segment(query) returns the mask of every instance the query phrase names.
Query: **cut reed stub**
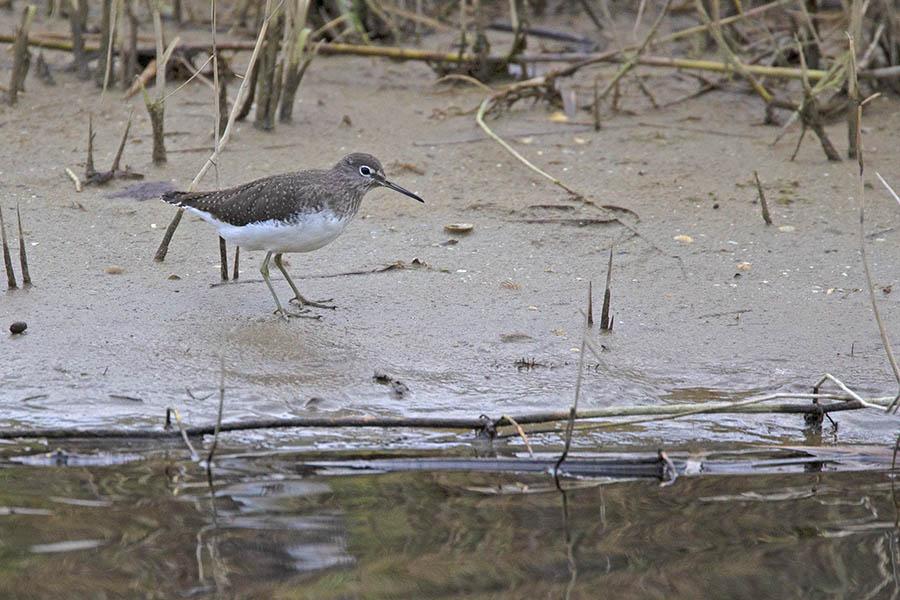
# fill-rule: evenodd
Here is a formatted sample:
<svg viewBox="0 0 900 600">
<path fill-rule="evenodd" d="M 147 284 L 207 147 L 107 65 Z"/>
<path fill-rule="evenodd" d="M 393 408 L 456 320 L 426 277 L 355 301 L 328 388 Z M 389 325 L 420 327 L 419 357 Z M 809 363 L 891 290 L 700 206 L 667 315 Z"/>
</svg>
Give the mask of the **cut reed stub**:
<svg viewBox="0 0 900 600">
<path fill-rule="evenodd" d="M 16 208 L 19 244 L 19 253 L 23 287 L 30 287 L 32 284 L 28 267 L 25 240 L 22 225 L 21 215 L 19 205 L 17 204 Z"/>
<path fill-rule="evenodd" d="M 7 279 L 7 286 L 9 290 L 16 289 L 18 288 L 16 281 L 9 249 L 8 241 L 6 236 L 5 225 L 2 212 L 2 208 L 0 208 L 0 242 L 2 242 L 2 249 L 6 275 Z"/>
</svg>

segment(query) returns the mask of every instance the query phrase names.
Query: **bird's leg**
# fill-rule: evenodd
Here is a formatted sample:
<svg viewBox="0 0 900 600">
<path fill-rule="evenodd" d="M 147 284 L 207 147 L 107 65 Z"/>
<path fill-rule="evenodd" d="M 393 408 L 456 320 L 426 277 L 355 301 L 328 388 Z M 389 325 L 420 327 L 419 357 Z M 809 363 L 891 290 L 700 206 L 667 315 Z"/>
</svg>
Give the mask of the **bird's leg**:
<svg viewBox="0 0 900 600">
<path fill-rule="evenodd" d="M 298 313 L 293 313 L 285 311 L 279 300 L 269 277 L 269 262 L 272 256 L 273 252 L 269 251 L 263 261 L 260 268 L 260 272 L 265 282 L 275 301 L 277 308 L 274 312 L 286 320 L 290 317 L 308 316 Z M 281 262 L 276 259 L 276 263 Z M 319 318 L 314 316 L 311 318 Z"/>
<path fill-rule="evenodd" d="M 291 302 L 296 302 L 302 306 L 307 305 L 320 308 L 335 309 L 336 307 L 330 304 L 325 304 L 332 301 L 330 299 L 319 301 L 311 301 L 302 296 L 283 264 L 282 259 L 282 254 L 280 253 L 274 255 L 274 260 L 276 265 L 282 273 L 292 289 L 295 295 Z"/>
</svg>

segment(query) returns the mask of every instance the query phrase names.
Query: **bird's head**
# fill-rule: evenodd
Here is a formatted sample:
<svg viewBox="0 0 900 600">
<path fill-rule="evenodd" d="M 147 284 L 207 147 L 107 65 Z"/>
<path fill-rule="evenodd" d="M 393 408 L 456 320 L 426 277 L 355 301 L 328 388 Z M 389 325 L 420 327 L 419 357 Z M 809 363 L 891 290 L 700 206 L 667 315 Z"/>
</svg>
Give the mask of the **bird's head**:
<svg viewBox="0 0 900 600">
<path fill-rule="evenodd" d="M 363 153 L 352 153 L 342 158 L 334 169 L 340 172 L 342 177 L 367 191 L 379 187 L 383 187 L 391 189 L 423 203 L 423 199 L 416 194 L 390 181 L 386 177 L 380 161 L 372 155 Z"/>
</svg>

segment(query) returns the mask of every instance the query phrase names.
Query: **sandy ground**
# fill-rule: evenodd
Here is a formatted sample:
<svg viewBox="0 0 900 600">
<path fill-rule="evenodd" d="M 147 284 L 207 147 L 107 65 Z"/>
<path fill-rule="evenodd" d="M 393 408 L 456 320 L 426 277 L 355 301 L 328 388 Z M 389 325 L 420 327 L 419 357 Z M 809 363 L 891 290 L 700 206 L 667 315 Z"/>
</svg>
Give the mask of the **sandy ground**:
<svg viewBox="0 0 900 600">
<path fill-rule="evenodd" d="M 778 129 L 761 125 L 761 103 L 737 87 L 657 110 L 631 85 L 623 100 L 636 114 L 608 114 L 601 132 L 550 121 L 547 107 L 526 105 L 491 122 L 518 150 L 596 202 L 637 212 L 641 239 L 616 224 L 578 226 L 524 222 L 534 218 L 568 219 L 601 217 L 526 169 L 492 141 L 452 143 L 481 136 L 472 116 L 445 116 L 449 110 L 474 108 L 483 96 L 478 90 L 437 88 L 427 66 L 347 57 L 316 60 L 302 85 L 294 123 L 265 134 L 244 122 L 202 187 L 227 186 L 298 168 L 328 167 L 350 150 L 379 156 L 394 180 L 426 197 L 425 206 L 388 191 L 372 192 L 342 237 L 318 253 L 290 256 L 291 267 L 307 297 L 333 297 L 340 308 L 318 320 L 281 321 L 272 315 L 272 299 L 258 278 L 259 252 L 241 255 L 241 284 L 218 286 L 218 245 L 213 230 L 199 219 L 185 218 L 162 265 L 151 259 L 174 209 L 160 201 L 110 197 L 131 182 L 75 192 L 63 169 L 83 170 L 89 112 L 94 114 L 98 168 L 107 168 L 132 106 L 136 119 L 124 161 L 151 181 L 186 187 L 208 154 L 177 151 L 211 145 L 211 90 L 193 83 L 171 98 L 167 110 L 169 164 L 159 169 L 150 162 L 150 126 L 140 98 L 123 103 L 115 90 L 101 99 L 97 88 L 57 69 L 55 88 L 31 79 L 17 109 L 0 108 L 0 200 L 8 225 L 18 203 L 22 211 L 34 288 L 0 294 L 0 395 L 4 425 L 160 425 L 166 406 L 177 406 L 190 424 L 213 421 L 219 373 L 220 351 L 226 362 L 226 418 L 315 414 L 494 415 L 566 408 L 572 397 L 588 280 L 600 301 L 609 245 L 615 243 L 613 286 L 614 334 L 601 336 L 603 363 L 589 357 L 582 407 L 736 398 L 762 391 L 804 391 L 826 370 L 868 394 L 887 395 L 896 391 L 871 314 L 858 249 L 853 166 L 826 162 L 818 144 L 808 136 L 795 162 L 789 162 L 797 131 L 772 147 Z M 652 425 L 602 438 L 623 443 L 698 441 L 802 441 L 800 419 L 719 417 L 682 424 Z M 868 190 L 868 247 L 885 322 L 900 338 L 898 294 L 881 291 L 899 280 L 900 209 L 877 184 Z M 900 185 L 900 100 L 882 97 L 867 110 L 864 145 L 869 167 Z M 897 424 L 874 414 L 841 415 L 840 442 L 886 442 Z M 668 73 L 648 71 L 660 103 L 693 91 L 695 83 Z M 764 225 L 751 181 L 757 168 L 770 195 L 775 226 Z M 428 268 L 327 277 L 417 259 Z M 371 376 L 384 370 L 410 387 L 401 399 Z M 470 235 L 452 236 L 442 228 L 457 221 L 475 224 Z M 828 130 L 843 152 L 847 126 L 837 122 Z M 27 334 L 12 337 L 5 330 L 13 320 L 28 321 Z M 50 52 L 50 65 L 61 68 L 68 58 Z M 0 76 L 5 81 L 11 64 L 2 54 Z M 534 360 L 539 366 L 521 371 L 518 359 Z M 290 289 L 280 280 L 275 283 L 285 301 Z M 399 165 L 413 163 L 424 176 Z"/>
</svg>

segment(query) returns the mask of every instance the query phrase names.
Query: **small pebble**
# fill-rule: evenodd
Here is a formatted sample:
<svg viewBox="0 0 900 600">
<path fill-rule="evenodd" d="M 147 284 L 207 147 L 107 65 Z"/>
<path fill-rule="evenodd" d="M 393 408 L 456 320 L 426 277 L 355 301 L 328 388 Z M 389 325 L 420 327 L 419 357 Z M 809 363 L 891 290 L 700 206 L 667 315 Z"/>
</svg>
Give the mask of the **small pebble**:
<svg viewBox="0 0 900 600">
<path fill-rule="evenodd" d="M 105 268 L 105 273 L 112 275 L 116 275 L 121 274 L 125 271 L 123 268 L 117 265 L 112 265 Z"/>
<path fill-rule="evenodd" d="M 27 328 L 27 324 L 22 321 L 18 321 L 12 323 L 9 328 L 10 332 L 15 335 L 23 333 Z"/>
<path fill-rule="evenodd" d="M 174 274 L 170 274 L 167 279 L 169 280 L 178 281 L 176 280 L 181 280 L 181 278 L 179 275 L 172 273 Z"/>
</svg>

